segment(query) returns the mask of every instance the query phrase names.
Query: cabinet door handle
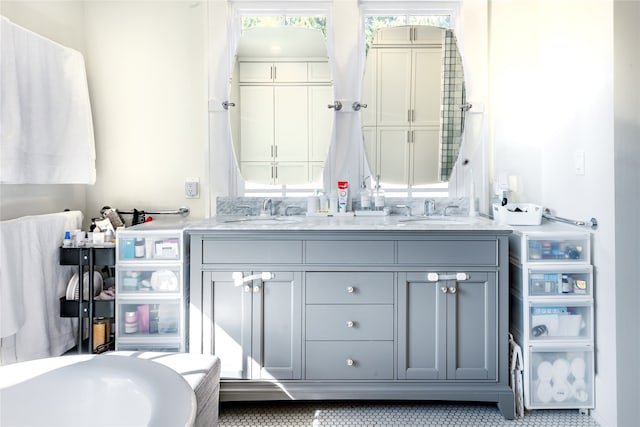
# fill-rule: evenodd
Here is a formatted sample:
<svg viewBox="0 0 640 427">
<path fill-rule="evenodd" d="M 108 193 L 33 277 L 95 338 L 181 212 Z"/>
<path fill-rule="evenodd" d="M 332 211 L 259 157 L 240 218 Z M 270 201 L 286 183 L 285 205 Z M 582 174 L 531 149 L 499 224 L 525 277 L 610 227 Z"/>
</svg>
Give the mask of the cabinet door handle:
<svg viewBox="0 0 640 427">
<path fill-rule="evenodd" d="M 453 287 L 449 287 L 449 293 L 454 294 L 457 292 L 457 288 L 452 286 Z"/>
<path fill-rule="evenodd" d="M 448 288 L 444 286 L 440 288 L 441 292 L 445 294 L 448 292 Z"/>
<path fill-rule="evenodd" d="M 355 288 L 352 286 L 348 286 L 346 289 L 347 292 L 350 293 L 355 293 Z"/>
<path fill-rule="evenodd" d="M 246 292 L 250 292 L 252 288 L 251 287 L 250 285 L 245 285 L 244 287 L 244 291 Z"/>
<path fill-rule="evenodd" d="M 260 291 L 260 286 L 256 285 L 254 286 L 253 287 L 253 292 L 255 293 L 259 293 Z"/>
<path fill-rule="evenodd" d="M 355 361 L 352 359 L 347 359 L 346 362 L 347 366 L 353 366 L 355 365 Z"/>
<path fill-rule="evenodd" d="M 275 147 L 275 156 L 273 157 L 277 158 L 278 156 L 278 149 L 276 144 Z"/>
<path fill-rule="evenodd" d="M 348 328 L 353 328 L 355 326 L 355 322 L 350 320 L 346 322 L 347 329 Z"/>
</svg>

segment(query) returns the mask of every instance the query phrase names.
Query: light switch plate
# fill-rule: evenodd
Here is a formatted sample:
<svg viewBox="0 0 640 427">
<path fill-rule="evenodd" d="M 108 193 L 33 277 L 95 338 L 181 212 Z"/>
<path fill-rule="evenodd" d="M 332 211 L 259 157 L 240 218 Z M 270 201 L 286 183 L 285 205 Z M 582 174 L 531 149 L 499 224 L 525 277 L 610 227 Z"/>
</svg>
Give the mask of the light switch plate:
<svg viewBox="0 0 640 427">
<path fill-rule="evenodd" d="M 184 189 L 186 198 L 199 198 L 199 179 L 197 178 L 186 178 L 185 181 Z"/>
</svg>

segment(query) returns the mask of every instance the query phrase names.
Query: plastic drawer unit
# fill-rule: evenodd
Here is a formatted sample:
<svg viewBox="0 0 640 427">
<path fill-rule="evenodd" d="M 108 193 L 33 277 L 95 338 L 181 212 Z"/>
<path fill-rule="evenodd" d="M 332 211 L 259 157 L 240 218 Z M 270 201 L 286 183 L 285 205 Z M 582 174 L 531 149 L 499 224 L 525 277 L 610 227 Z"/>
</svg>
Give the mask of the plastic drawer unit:
<svg viewBox="0 0 640 427">
<path fill-rule="evenodd" d="M 177 351 L 187 351 L 186 333 L 187 329 L 186 320 L 187 295 L 186 266 L 188 260 L 182 229 L 165 229 L 149 223 L 117 231 L 116 262 L 116 350 Z"/>
<path fill-rule="evenodd" d="M 524 402 L 527 409 L 564 408 L 590 409 L 594 407 L 594 335 L 593 268 L 590 263 L 590 233 L 571 227 L 552 224 L 533 227 L 515 227 L 514 233 L 510 236 L 511 332 L 522 348 L 524 360 Z"/>
</svg>

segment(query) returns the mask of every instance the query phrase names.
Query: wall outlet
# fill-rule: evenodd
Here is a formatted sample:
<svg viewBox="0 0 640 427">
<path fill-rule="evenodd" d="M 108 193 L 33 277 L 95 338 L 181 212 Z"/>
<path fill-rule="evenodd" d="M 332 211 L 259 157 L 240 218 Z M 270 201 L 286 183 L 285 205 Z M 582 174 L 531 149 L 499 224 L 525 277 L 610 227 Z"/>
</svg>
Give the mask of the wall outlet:
<svg viewBox="0 0 640 427">
<path fill-rule="evenodd" d="M 199 179 L 197 178 L 186 178 L 184 187 L 185 195 L 186 198 L 199 198 Z"/>
</svg>

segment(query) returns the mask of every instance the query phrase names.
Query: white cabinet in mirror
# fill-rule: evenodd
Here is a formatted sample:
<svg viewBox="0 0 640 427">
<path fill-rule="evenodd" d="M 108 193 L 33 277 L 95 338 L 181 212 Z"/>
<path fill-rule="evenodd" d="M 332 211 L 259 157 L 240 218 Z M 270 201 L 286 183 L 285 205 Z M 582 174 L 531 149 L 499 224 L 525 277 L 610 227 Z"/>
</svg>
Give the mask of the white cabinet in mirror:
<svg viewBox="0 0 640 427">
<path fill-rule="evenodd" d="M 398 184 L 409 186 L 447 182 L 457 158 L 462 140 L 464 112 L 461 108 L 465 102 L 464 79 L 461 60 L 453 31 L 442 28 L 429 26 L 398 26 L 378 29 L 367 54 L 362 100 L 369 107 L 362 111 L 363 136 L 365 153 L 372 176 L 379 176 L 382 184 Z"/>
<path fill-rule="evenodd" d="M 240 38 L 231 86 L 231 98 L 237 100 L 235 107 L 230 110 L 230 123 L 234 151 L 242 177 L 246 181 L 260 184 L 291 185 L 319 182 L 330 143 L 334 112 L 327 107 L 333 102 L 333 89 L 331 71 L 323 34 L 319 30 L 291 27 L 259 27 L 245 31 Z"/>
</svg>

